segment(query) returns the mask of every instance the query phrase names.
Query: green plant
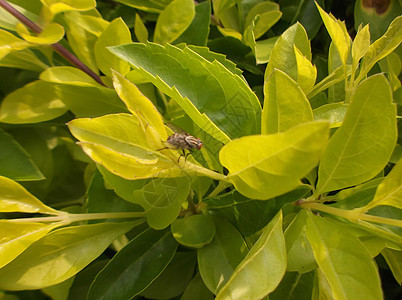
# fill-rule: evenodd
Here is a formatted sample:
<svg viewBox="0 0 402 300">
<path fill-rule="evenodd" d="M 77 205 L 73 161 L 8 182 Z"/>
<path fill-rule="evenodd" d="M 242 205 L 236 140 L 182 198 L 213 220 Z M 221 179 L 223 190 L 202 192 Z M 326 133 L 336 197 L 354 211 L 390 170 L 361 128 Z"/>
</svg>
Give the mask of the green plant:
<svg viewBox="0 0 402 300">
<path fill-rule="evenodd" d="M 135 296 L 154 299 L 261 299 L 269 295 L 269 299 L 382 299 L 383 292 L 377 262 L 382 256 L 399 284 L 402 280 L 401 257 L 402 160 L 397 118 L 400 92 L 398 47 L 402 39 L 402 17 L 395 17 L 383 35 L 371 43 L 369 26 L 360 26 L 352 42 L 345 24 L 310 1 L 223 1 L 195 3 L 191 0 L 157 1 L 120 0 L 118 5 L 98 1 L 100 13 L 95 9 L 96 1 L 11 1 L 21 14 L 1 0 L 0 5 L 16 15 L 22 23 L 8 15 L 0 16 L 0 62 L 2 75 L 12 74 L 13 89 L 3 88 L 4 97 L 0 109 L 2 155 L 0 160 L 0 209 L 1 213 L 0 286 L 4 294 L 24 295 L 13 291 L 40 290 L 55 299 L 129 299 Z M 202 140 L 204 147 L 184 159 L 175 149 L 164 149 L 173 127 L 179 127 Z M 308 16 L 316 23 L 320 15 L 331 39 L 325 71 L 322 58 L 312 53 L 309 37 L 325 34 L 309 24 L 302 25 Z M 119 15 L 136 17 L 129 22 L 115 17 Z M 137 41 L 132 43 L 131 30 Z"/>
</svg>

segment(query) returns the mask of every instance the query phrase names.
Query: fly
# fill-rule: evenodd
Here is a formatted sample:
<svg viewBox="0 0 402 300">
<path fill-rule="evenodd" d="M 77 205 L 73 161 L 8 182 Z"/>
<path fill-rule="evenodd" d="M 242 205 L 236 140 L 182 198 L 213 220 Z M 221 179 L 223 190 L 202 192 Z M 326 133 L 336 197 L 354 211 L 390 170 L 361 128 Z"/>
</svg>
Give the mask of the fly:
<svg viewBox="0 0 402 300">
<path fill-rule="evenodd" d="M 180 162 L 180 157 L 184 156 L 186 161 L 188 155 L 193 153 L 193 151 L 201 149 L 203 145 L 201 140 L 185 132 L 181 132 L 183 133 L 175 133 L 171 135 L 167 138 L 166 142 L 169 146 L 156 150 L 158 151 L 168 149 L 178 150 L 182 150 L 182 154 L 179 157 L 178 162 Z M 186 150 L 190 151 L 186 155 Z"/>
</svg>

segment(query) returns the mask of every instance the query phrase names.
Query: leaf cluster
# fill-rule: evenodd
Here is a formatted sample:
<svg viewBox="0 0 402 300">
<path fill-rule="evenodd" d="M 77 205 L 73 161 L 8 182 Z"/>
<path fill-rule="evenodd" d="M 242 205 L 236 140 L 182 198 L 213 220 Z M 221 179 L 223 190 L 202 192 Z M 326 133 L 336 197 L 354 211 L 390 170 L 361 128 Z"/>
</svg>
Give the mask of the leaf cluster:
<svg viewBox="0 0 402 300">
<path fill-rule="evenodd" d="M 79 0 L 0 0 L 0 73 L 5 81 L 0 87 L 3 98 L 0 105 L 0 296 L 63 299 L 272 299 L 381 299 L 394 295 L 385 289 L 378 267 L 392 273 L 397 289 L 402 280 L 402 158 L 400 129 L 402 20 L 398 1 L 390 1 L 389 6 L 372 8 L 364 1 L 347 2 L 354 7 L 355 30 L 333 15 L 326 1 L 165 0 L 161 1 L 123 0 L 111 1 Z M 175 131 L 180 138 L 191 136 L 201 139 L 203 147 L 184 156 L 186 149 L 177 148 L 167 140 Z"/>
</svg>

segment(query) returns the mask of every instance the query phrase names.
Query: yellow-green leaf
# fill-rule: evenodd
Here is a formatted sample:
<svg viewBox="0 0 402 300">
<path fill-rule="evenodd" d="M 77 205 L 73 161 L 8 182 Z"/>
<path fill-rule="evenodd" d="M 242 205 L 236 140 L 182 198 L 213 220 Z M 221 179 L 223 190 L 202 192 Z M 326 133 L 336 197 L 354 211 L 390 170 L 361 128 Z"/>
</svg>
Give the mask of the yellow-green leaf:
<svg viewBox="0 0 402 300">
<path fill-rule="evenodd" d="M 18 33 L 22 38 L 28 42 L 38 44 L 52 44 L 56 43 L 62 39 L 64 35 L 64 27 L 56 23 L 52 23 L 46 26 L 41 33 L 40 33 L 36 36 L 30 34 L 28 30 L 23 24 L 19 23 L 16 27 Z"/>
<path fill-rule="evenodd" d="M 286 254 L 285 241 L 282 229 L 282 212 L 280 211 L 263 230 L 262 234 L 243 260 L 236 268 L 228 281 L 219 292 L 216 298 L 217 300 L 236 299 L 261 299 L 276 288 L 286 271 Z"/>
<path fill-rule="evenodd" d="M 35 213 L 54 214 L 58 215 L 63 213 L 56 210 L 44 204 L 30 193 L 18 183 L 6 177 L 0 176 L 0 212 L 20 212 Z"/>
<path fill-rule="evenodd" d="M 345 67 L 349 53 L 351 42 L 350 38 L 347 31 L 345 23 L 338 20 L 331 14 L 326 13 L 316 2 L 316 5 L 322 18 L 326 28 L 339 53 L 342 62 Z"/>
<path fill-rule="evenodd" d="M 357 67 L 359 60 L 365 55 L 369 48 L 370 44 L 370 36 L 369 25 L 367 25 L 362 29 L 360 29 L 357 33 L 352 45 L 352 52 L 353 66 Z"/>
<path fill-rule="evenodd" d="M 56 227 L 63 225 L 65 223 L 53 224 L 47 224 L 28 222 L 20 223 L 22 222 L 14 222 L 10 220 L 0 220 L 0 268 L 1 268 L 10 262 L 26 249 L 33 243 L 38 240 L 44 236 L 50 231 Z"/>
<path fill-rule="evenodd" d="M 294 46 L 295 55 L 296 59 L 297 67 L 297 82 L 300 87 L 306 95 L 311 91 L 315 83 L 317 75 L 317 68 L 311 63 L 296 46 Z"/>
<path fill-rule="evenodd" d="M 137 14 L 136 14 L 135 18 L 134 31 L 135 35 L 139 42 L 141 42 L 145 43 L 148 39 L 148 31 L 146 27 L 142 21 L 141 17 Z"/>
<path fill-rule="evenodd" d="M 68 66 L 60 66 L 58 67 L 52 67 L 47 69 L 41 73 L 39 78 L 44 81 L 49 82 L 67 84 L 71 85 L 86 86 L 99 86 L 99 84 L 91 77 L 80 69 Z"/>
<path fill-rule="evenodd" d="M 293 127 L 286 132 L 268 135 L 262 135 L 246 136 L 232 141 L 223 147 L 220 153 L 220 161 L 229 171 L 228 179 L 233 183 L 239 192 L 248 197 L 254 199 L 268 199 L 287 192 L 295 188 L 301 184 L 300 179 L 307 175 L 312 168 L 316 166 L 326 145 L 329 133 L 329 122 L 310 122 Z"/>
<path fill-rule="evenodd" d="M 114 240 L 128 231 L 137 223 L 133 222 L 125 222 L 123 223 L 105 223 L 67 227 L 56 230 L 34 243 L 29 247 L 15 259 L 0 270 L 0 289 L 11 290 L 15 290 L 38 289 L 59 283 L 73 276 L 101 254 Z"/>
<path fill-rule="evenodd" d="M 112 69 L 124 75 L 125 75 L 129 72 L 130 68 L 128 63 L 120 59 L 111 53 L 107 48 L 108 46 L 112 46 L 124 44 L 131 42 L 131 34 L 129 29 L 121 18 L 116 18 L 118 19 L 113 20 L 105 30 L 99 37 L 95 44 L 94 52 L 97 64 L 100 70 L 106 75 L 111 76 L 111 69 Z"/>
<path fill-rule="evenodd" d="M 161 141 L 166 141 L 167 135 L 164 123 L 161 115 L 151 101 L 145 96 L 141 92 L 135 85 L 116 72 L 113 72 L 113 83 L 116 91 L 127 107 L 133 114 L 143 118 L 147 124 L 143 124 L 145 127 L 150 126 L 156 131 L 160 142 Z"/>
<path fill-rule="evenodd" d="M 21 50 L 23 49 L 31 46 L 31 44 L 19 38 L 12 34 L 7 31 L 0 29 L 0 59 L 1 59 L 5 56 L 11 52 Z"/>
<path fill-rule="evenodd" d="M 35 123 L 50 120 L 62 115 L 68 110 L 62 101 L 57 96 L 50 84 L 42 81 L 35 81 L 27 85 L 12 92 L 3 99 L 0 109 L 0 122 L 15 124 Z"/>
<path fill-rule="evenodd" d="M 342 126 L 334 133 L 329 142 L 322 159 L 319 169 L 319 177 L 315 194 L 323 193 L 359 184 L 370 179 L 379 173 L 384 167 L 388 161 L 391 155 L 395 145 L 397 135 L 396 122 L 396 113 L 395 106 L 392 102 L 392 97 L 390 87 L 383 74 L 379 74 L 368 78 L 359 85 L 351 98 L 351 102 L 345 116 Z"/>
<path fill-rule="evenodd" d="M 174 0 L 161 12 L 156 23 L 154 37 L 155 42 L 160 44 L 171 43 L 183 33 L 191 23 L 195 15 L 195 6 L 193 0 Z"/>
<path fill-rule="evenodd" d="M 375 195 L 373 200 L 364 207 L 362 208 L 366 211 L 376 206 L 381 205 L 388 205 L 396 207 L 402 210 L 402 160 L 400 160 L 393 168 L 383 181 L 378 187 Z"/>
<path fill-rule="evenodd" d="M 267 79 L 264 85 L 264 104 L 261 123 L 262 131 L 261 129 L 262 134 L 268 134 L 272 133 L 283 132 L 299 124 L 308 122 L 313 120 L 313 114 L 309 103 L 305 95 L 296 82 L 285 73 L 282 70 L 275 69 Z"/>
<path fill-rule="evenodd" d="M 370 254 L 359 239 L 352 233 L 347 231 L 347 227 L 337 223 L 333 223 L 319 216 L 316 216 L 309 212 L 307 222 L 307 237 L 313 250 L 314 256 L 321 272 L 322 272 L 332 291 L 333 299 L 370 299 L 375 300 L 382 299 L 381 285 L 377 268 Z"/>
</svg>

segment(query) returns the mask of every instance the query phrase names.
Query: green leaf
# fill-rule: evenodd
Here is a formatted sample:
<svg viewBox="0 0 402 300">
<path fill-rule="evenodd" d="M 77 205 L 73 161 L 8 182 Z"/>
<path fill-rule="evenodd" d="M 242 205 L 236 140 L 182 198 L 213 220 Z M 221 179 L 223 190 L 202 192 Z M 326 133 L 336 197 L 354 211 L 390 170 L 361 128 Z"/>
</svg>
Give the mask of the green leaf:
<svg viewBox="0 0 402 300">
<path fill-rule="evenodd" d="M 210 30 L 211 12 L 211 5 L 209 1 L 198 3 L 195 7 L 195 15 L 190 26 L 173 42 L 176 44 L 181 43 L 185 43 L 188 45 L 206 46 Z"/>
<path fill-rule="evenodd" d="M 341 103 L 332 103 L 328 104 L 325 104 L 313 110 L 314 118 L 316 120 L 327 120 L 331 123 L 330 127 L 332 128 L 336 128 L 341 126 L 348 108 L 348 105 Z"/>
<path fill-rule="evenodd" d="M 29 70 L 37 72 L 40 72 L 44 70 L 49 67 L 49 66 L 42 61 L 36 56 L 32 50 L 28 49 L 24 49 L 16 52 L 11 52 L 4 57 L 0 59 L 0 66 L 5 67 L 16 68 L 25 70 Z M 1 38 L 1 32 L 0 35 Z M 1 49 L 0 52 L 1 55 Z M 1 43 L 0 46 L 1 48 Z"/>
<path fill-rule="evenodd" d="M 45 236 L 49 232 L 56 227 L 64 225 L 64 223 L 48 224 L 36 223 L 30 222 L 18 223 L 11 220 L 0 220 L 0 234 L 1 238 L 0 247 L 0 268 L 6 265 L 14 259 L 29 247 L 33 243 Z"/>
<path fill-rule="evenodd" d="M 260 38 L 263 34 L 267 31 L 281 18 L 282 14 L 280 10 L 278 4 L 270 1 L 265 1 L 257 4 L 251 8 L 247 14 L 245 21 L 245 28 L 251 25 L 251 24 L 255 19 L 257 15 L 260 18 L 256 22 L 253 31 L 256 39 Z"/>
<path fill-rule="evenodd" d="M 125 114 L 115 114 L 92 119 L 76 119 L 68 123 L 69 128 L 73 135 L 81 141 L 80 144 L 84 151 L 93 160 L 104 167 L 109 171 L 126 179 L 143 179 L 153 177 L 179 177 L 198 174 L 210 177 L 214 179 L 225 180 L 224 175 L 212 171 L 190 162 L 191 158 L 186 161 L 179 162 L 179 153 L 174 150 L 163 150 L 166 156 L 157 150 L 164 147 L 161 140 L 159 146 L 156 145 L 150 146 L 142 126 L 136 116 Z"/>
<path fill-rule="evenodd" d="M 53 89 L 51 84 L 40 81 L 34 81 L 12 92 L 3 99 L 0 110 L 0 122 L 15 124 L 37 123 L 53 119 L 62 115 L 67 111 L 67 109 L 63 102 L 58 98 Z"/>
<path fill-rule="evenodd" d="M 118 73 L 113 71 L 113 83 L 116 91 L 127 107 L 130 111 L 130 112 L 144 120 L 145 131 L 152 131 L 148 134 L 154 135 L 157 140 L 155 142 L 159 144 L 161 140 L 166 141 L 168 136 L 165 127 L 162 116 L 158 111 L 152 102 L 145 96 L 141 92 L 138 87 L 133 84 Z"/>
<path fill-rule="evenodd" d="M 195 248 L 201 248 L 210 243 L 215 235 L 215 225 L 212 219 L 209 215 L 194 215 L 175 220 L 171 225 L 171 230 L 175 239 L 181 244 L 188 247 Z"/>
<path fill-rule="evenodd" d="M 40 74 L 40 78 L 42 81 L 49 82 L 67 84 L 71 85 L 86 86 L 99 86 L 99 84 L 91 77 L 87 74 L 81 70 L 77 68 L 66 66 L 60 66 L 58 67 L 52 67 L 48 68 Z"/>
<path fill-rule="evenodd" d="M 234 270 L 247 254 L 248 250 L 247 246 L 242 236 L 229 222 L 222 218 L 216 218 L 214 219 L 216 230 L 213 240 L 209 245 L 197 250 L 198 265 L 200 273 L 204 283 L 212 293 L 216 294 L 229 279 Z"/>
<path fill-rule="evenodd" d="M 101 260 L 95 261 L 86 267 L 82 270 L 74 277 L 74 281 L 69 291 L 68 300 L 85 300 L 91 284 L 97 274 L 104 268 L 108 261 L 108 260 L 105 259 Z"/>
<path fill-rule="evenodd" d="M 374 207 L 381 205 L 388 205 L 393 206 L 402 210 L 402 161 L 401 159 L 393 168 L 384 180 L 378 187 L 375 195 L 373 200 L 364 207 L 365 212 L 366 211 Z"/>
<path fill-rule="evenodd" d="M 134 32 L 136 37 L 138 41 L 144 43 L 148 41 L 148 31 L 142 20 L 140 16 L 136 13 L 135 17 Z"/>
<path fill-rule="evenodd" d="M 308 122 L 313 120 L 313 114 L 310 105 L 303 92 L 296 82 L 285 73 L 277 69 L 276 68 L 267 79 L 264 85 L 264 106 L 262 114 L 262 128 L 261 130 L 262 134 L 268 134 L 272 133 L 283 132 L 297 125 Z"/>
<path fill-rule="evenodd" d="M 118 196 L 129 202 L 134 203 L 138 202 L 134 199 L 133 192 L 136 190 L 140 189 L 149 181 L 148 179 L 138 180 L 128 180 L 121 177 L 112 173 L 102 166 L 97 164 L 98 171 L 99 170 L 103 176 L 108 187 L 111 187 Z"/>
<path fill-rule="evenodd" d="M 19 38 L 5 30 L 0 29 L 0 59 L 2 59 L 8 54 L 14 51 L 16 51 L 24 49 L 31 46 L 29 43 Z"/>
<path fill-rule="evenodd" d="M 155 13 L 159 13 L 173 0 L 161 0 L 157 1 L 141 0 L 116 0 L 116 2 L 119 2 L 128 6 L 136 8 L 147 12 Z"/>
<path fill-rule="evenodd" d="M 3 149 L 0 153 L 0 174 L 11 179 L 16 180 L 41 180 L 46 178 L 35 164 L 32 160 L 30 156 L 22 146 L 9 134 L 0 128 L 0 149 Z"/>
<path fill-rule="evenodd" d="M 41 0 L 41 1 L 44 5 L 48 6 L 49 9 L 54 15 L 58 13 L 73 10 L 80 10 L 84 11 L 89 10 L 96 7 L 96 1 L 94 0 L 75 0 L 63 1 L 45 0 Z"/>
<path fill-rule="evenodd" d="M 296 59 L 294 48 L 295 47 L 300 50 L 301 54 L 310 60 L 312 55 L 310 45 L 307 34 L 305 30 L 301 24 L 297 23 L 290 27 L 279 37 L 274 46 L 271 53 L 264 77 L 265 79 L 275 70 L 273 69 L 278 69 L 284 72 L 291 77 L 295 81 L 299 80 L 298 79 L 297 60 Z"/>
<path fill-rule="evenodd" d="M 140 293 L 158 277 L 166 267 L 172 259 L 176 251 L 177 244 L 171 235 L 170 231 L 157 231 L 148 229 L 136 237 L 113 257 L 113 258 L 97 276 L 90 289 L 87 300 L 98 299 L 103 299 L 124 300 L 129 299 Z"/>
<path fill-rule="evenodd" d="M 36 36 L 31 35 L 28 29 L 20 22 L 16 27 L 18 34 L 25 40 L 30 43 L 39 44 L 51 45 L 56 43 L 62 39 L 64 35 L 64 28 L 60 24 L 54 23 L 49 24 Z"/>
<path fill-rule="evenodd" d="M 395 278 L 400 285 L 402 284 L 402 253 L 399 249 L 399 251 L 391 249 L 385 248 L 381 253 L 386 261 L 392 272 Z"/>
<path fill-rule="evenodd" d="M 102 33 L 97 40 L 95 44 L 94 51 L 97 64 L 100 70 L 107 76 L 111 76 L 111 69 L 116 71 L 125 76 L 130 70 L 130 66 L 126 62 L 119 59 L 108 50 L 107 47 L 117 45 L 119 45 L 132 42 L 131 37 L 130 30 L 121 18 L 117 18 L 111 22 L 107 28 Z"/>
<path fill-rule="evenodd" d="M 361 81 L 367 74 L 374 65 L 377 62 L 389 54 L 401 43 L 402 37 L 402 16 L 398 16 L 390 25 L 386 33 L 382 37 L 371 44 L 368 50 L 364 56 L 360 72 L 356 80 L 357 83 Z"/>
<path fill-rule="evenodd" d="M 285 241 L 282 229 L 282 212 L 279 212 L 264 229 L 260 237 L 240 264 L 236 268 L 228 281 L 222 288 L 217 295 L 216 299 L 260 299 L 275 289 L 281 280 L 286 270 L 286 254 Z"/>
<path fill-rule="evenodd" d="M 379 4 L 372 2 L 368 2 L 359 0 L 355 2 L 353 10 L 354 14 L 354 21 L 356 32 L 361 24 L 364 25 L 369 24 L 370 28 L 371 38 L 372 40 L 376 40 L 382 36 L 386 31 L 390 23 L 396 18 L 400 16 L 401 8 L 401 2 L 397 0 L 393 0 L 384 2 Z"/>
<path fill-rule="evenodd" d="M 123 102 L 119 98 L 114 90 L 112 89 L 100 86 L 81 86 L 67 83 L 63 84 L 55 83 L 52 86 L 58 98 L 73 112 L 76 117 L 94 117 L 101 116 L 108 114 L 124 112 L 128 112 L 128 111 Z"/>
<path fill-rule="evenodd" d="M 314 272 L 300 274 L 297 272 L 287 272 L 284 276 L 278 287 L 273 292 L 269 294 L 269 300 L 312 300 L 312 293 L 314 281 Z"/>
<path fill-rule="evenodd" d="M 306 58 L 299 49 L 298 50 L 296 46 L 294 47 L 297 66 L 297 82 L 300 87 L 306 95 L 311 91 L 315 83 L 317 75 L 317 68 L 313 65 L 312 64 L 309 59 Z"/>
<path fill-rule="evenodd" d="M 284 234 L 286 243 L 287 255 L 287 272 L 297 272 L 301 274 L 306 273 L 311 271 L 317 267 L 312 249 L 308 240 L 307 241 L 306 232 L 307 220 L 308 216 L 306 210 L 301 210 L 294 219 L 290 225 L 289 225 Z"/>
<path fill-rule="evenodd" d="M 308 100 L 312 98 L 316 95 L 330 87 L 339 82 L 340 82 L 345 79 L 345 73 L 344 68 L 345 67 L 341 66 L 337 68 L 313 87 L 307 96 Z"/>
<path fill-rule="evenodd" d="M 134 198 L 144 209 L 149 226 L 158 230 L 166 228 L 169 225 L 176 219 L 180 211 L 182 203 L 185 202 L 190 190 L 190 185 L 189 178 L 185 177 L 180 177 L 176 178 L 161 178 L 155 179 L 146 184 L 143 189 L 134 191 Z"/>
<path fill-rule="evenodd" d="M 363 29 L 359 29 L 353 42 L 352 47 L 352 56 L 354 69 L 357 68 L 359 60 L 365 55 L 369 48 L 370 44 L 370 34 L 369 27 L 367 24 Z"/>
<path fill-rule="evenodd" d="M 170 43 L 174 41 L 178 37 L 188 28 L 192 21 L 195 15 L 195 8 L 194 1 L 190 0 L 174 0 L 161 12 L 157 20 L 155 28 L 154 38 L 154 42 L 161 44 Z"/>
<path fill-rule="evenodd" d="M 0 212 L 16 212 L 39 213 L 59 215 L 63 213 L 52 208 L 44 204 L 31 194 L 24 188 L 20 185 L 14 181 L 6 177 L 0 176 Z"/>
<path fill-rule="evenodd" d="M 347 227 L 343 226 L 338 222 L 334 223 L 328 221 L 321 217 L 309 213 L 306 233 L 313 250 L 315 258 L 320 269 L 331 287 L 334 299 L 382 299 L 381 285 L 379 275 L 375 264 L 369 253 L 359 239 L 347 231 Z"/>
<path fill-rule="evenodd" d="M 0 288 L 8 290 L 16 290 L 37 289 L 53 285 L 61 282 L 73 276 L 101 254 L 115 239 L 125 233 L 136 224 L 132 222 L 126 222 L 124 223 L 107 223 L 91 225 L 85 225 L 68 227 L 56 230 L 34 243 L 15 259 L 0 270 L 0 276 L 2 279 L 0 283 Z"/>
<path fill-rule="evenodd" d="M 247 136 L 233 141 L 223 147 L 220 153 L 220 161 L 229 171 L 228 179 L 232 181 L 238 191 L 249 198 L 262 200 L 271 198 L 287 192 L 301 185 L 300 179 L 307 175 L 320 159 L 327 142 L 329 125 L 327 122 L 311 122 L 294 127 L 283 133 L 264 135 Z"/>
<path fill-rule="evenodd" d="M 92 33 L 92 30 L 88 30 L 87 25 L 80 22 L 76 22 L 85 14 L 78 11 L 68 11 L 62 14 L 62 15 L 66 24 L 65 29 L 69 45 L 77 57 L 94 72 L 98 74 L 98 67 L 96 61 L 94 50 L 95 44 L 98 38 L 95 34 Z"/>
<path fill-rule="evenodd" d="M 320 13 L 321 17 L 328 32 L 339 53 L 343 66 L 345 66 L 350 51 L 351 41 L 348 33 L 346 27 L 345 23 L 338 20 L 331 14 L 327 14 L 316 2 L 316 5 Z"/>
<path fill-rule="evenodd" d="M 182 295 L 180 299 L 183 300 L 213 300 L 214 296 L 208 289 L 205 285 L 199 273 L 197 273 L 195 277 L 190 282 Z"/>
<path fill-rule="evenodd" d="M 319 177 L 316 190 L 315 195 L 347 187 L 361 183 L 372 178 L 382 170 L 388 161 L 392 153 L 396 140 L 396 125 L 395 118 L 396 116 L 395 107 L 392 103 L 392 97 L 390 88 L 387 81 L 383 75 L 379 74 L 367 79 L 359 85 L 351 98 L 351 103 L 346 114 L 342 125 L 331 138 L 326 149 L 319 167 Z"/>
<path fill-rule="evenodd" d="M 199 127 L 221 142 L 226 143 L 232 138 L 252 133 L 257 133 L 260 129 L 260 117 L 261 109 L 258 99 L 242 78 L 232 73 L 217 61 L 210 62 L 187 47 L 182 50 L 168 44 L 163 47 L 154 43 L 140 44 L 133 44 L 111 47 L 112 52 L 138 69 L 142 75 L 154 84 L 164 93 L 173 98 Z"/>
<path fill-rule="evenodd" d="M 194 251 L 192 252 L 177 252 L 166 268 L 164 270 L 140 295 L 152 299 L 169 299 L 174 298 L 182 294 L 184 290 L 190 281 L 193 275 L 196 263 L 196 256 Z"/>
</svg>

